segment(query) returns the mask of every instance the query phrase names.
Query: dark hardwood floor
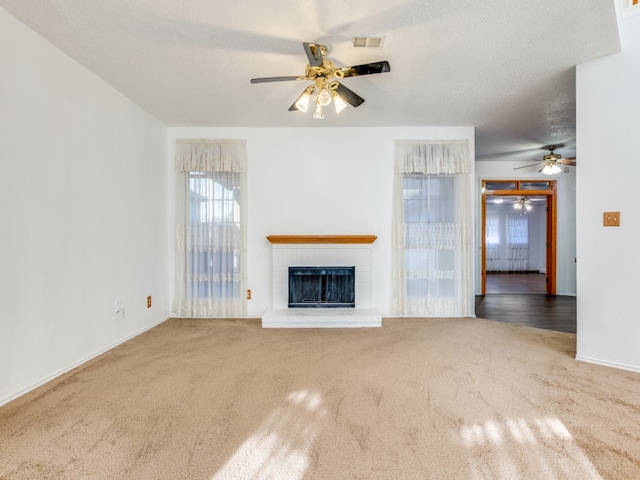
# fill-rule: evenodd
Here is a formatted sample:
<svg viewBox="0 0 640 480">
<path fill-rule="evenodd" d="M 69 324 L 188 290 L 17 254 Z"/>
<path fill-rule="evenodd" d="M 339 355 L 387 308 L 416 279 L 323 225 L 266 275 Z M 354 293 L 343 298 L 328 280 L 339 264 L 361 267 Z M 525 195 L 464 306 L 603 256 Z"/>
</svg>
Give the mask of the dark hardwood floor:
<svg viewBox="0 0 640 480">
<path fill-rule="evenodd" d="M 546 275 L 541 273 L 487 273 L 486 278 L 486 294 L 546 294 Z"/>
<path fill-rule="evenodd" d="M 576 333 L 576 297 L 570 296 L 552 296 L 544 294 L 544 274 L 492 274 L 487 276 L 487 296 L 476 296 L 476 317 L 483 318 L 532 327 L 571 333 Z"/>
</svg>

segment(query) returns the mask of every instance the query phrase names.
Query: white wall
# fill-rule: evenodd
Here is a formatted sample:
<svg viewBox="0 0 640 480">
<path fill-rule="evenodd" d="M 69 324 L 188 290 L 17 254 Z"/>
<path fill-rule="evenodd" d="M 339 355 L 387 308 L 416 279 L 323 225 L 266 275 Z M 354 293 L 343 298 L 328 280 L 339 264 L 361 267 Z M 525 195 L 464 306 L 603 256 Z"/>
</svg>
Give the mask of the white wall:
<svg viewBox="0 0 640 480">
<path fill-rule="evenodd" d="M 0 8 L 0 308 L 0 405 L 168 316 L 167 218 L 166 128 L 123 96 Z M 126 310 L 126 318 L 114 313 L 114 300 L 120 298 Z M 153 295 L 153 308 L 146 309 L 146 295 Z"/>
<path fill-rule="evenodd" d="M 506 158 L 499 160 L 476 161 L 476 195 L 480 200 L 481 194 L 481 181 L 509 179 L 514 180 L 537 180 L 541 181 L 552 179 L 557 181 L 557 193 L 558 203 L 557 210 L 556 295 L 575 296 L 577 291 L 576 270 L 576 264 L 574 260 L 576 256 L 576 174 L 578 167 L 568 167 L 568 171 L 551 177 L 538 173 L 536 168 L 513 170 L 514 168 L 533 163 L 532 161 L 513 161 Z M 481 262 L 481 205 L 479 199 L 476 213 L 476 239 L 477 243 L 476 268 L 477 289 L 476 294 L 480 294 Z M 532 159 L 541 158 L 544 154 L 541 149 L 540 155 L 532 154 Z M 581 157 L 578 161 L 582 164 Z"/>
<path fill-rule="evenodd" d="M 578 257 L 578 331 L 577 359 L 640 371 L 640 327 L 638 303 L 640 260 L 638 249 L 640 234 L 640 209 L 638 205 L 640 170 L 640 144 L 638 140 L 640 128 L 640 14 L 621 21 L 622 52 L 577 67 L 577 152 L 579 164 L 577 201 Z M 603 227 L 603 215 L 604 211 L 621 211 L 621 227 Z"/>
<path fill-rule="evenodd" d="M 169 153 L 170 175 L 174 177 L 173 162 L 176 138 L 241 138 L 247 140 L 249 169 L 248 242 L 248 288 L 253 289 L 248 311 L 249 316 L 259 316 L 271 306 L 271 244 L 264 238 L 269 235 L 290 234 L 371 234 L 379 236 L 372 248 L 372 276 L 374 305 L 385 315 L 390 315 L 391 289 L 391 229 L 394 141 L 401 139 L 469 139 L 472 159 L 474 155 L 474 131 L 472 127 L 319 128 L 169 128 Z"/>
</svg>

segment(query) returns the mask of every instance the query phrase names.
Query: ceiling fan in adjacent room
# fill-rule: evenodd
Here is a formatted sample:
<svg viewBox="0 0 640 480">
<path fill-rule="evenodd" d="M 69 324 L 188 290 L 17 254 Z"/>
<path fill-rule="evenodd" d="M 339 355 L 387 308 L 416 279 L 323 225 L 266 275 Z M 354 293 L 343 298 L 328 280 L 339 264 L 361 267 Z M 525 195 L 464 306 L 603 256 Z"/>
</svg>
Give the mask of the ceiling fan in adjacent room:
<svg viewBox="0 0 640 480">
<path fill-rule="evenodd" d="M 251 79 L 251 83 L 261 83 L 287 81 L 307 80 L 314 83 L 307 87 L 291 106 L 288 111 L 298 111 L 306 112 L 311 101 L 315 101 L 315 112 L 312 118 L 319 119 L 325 118 L 322 109 L 333 101 L 337 113 L 339 113 L 349 105 L 357 107 L 363 103 L 364 99 L 348 88 L 341 84 L 338 80 L 343 78 L 357 76 L 390 72 L 390 66 L 388 61 L 383 61 L 348 67 L 338 68 L 330 61 L 324 58 L 328 50 L 325 46 L 313 43 L 302 43 L 309 61 L 307 65 L 303 76 L 289 76 L 258 78 Z"/>
<path fill-rule="evenodd" d="M 568 166 L 576 166 L 576 157 L 563 158 L 559 155 L 554 153 L 554 150 L 559 147 L 556 145 L 549 145 L 547 148 L 550 153 L 543 156 L 543 159 L 537 163 L 514 168 L 514 170 L 536 166 L 540 166 L 538 172 L 548 175 L 553 175 L 562 172 L 561 165 Z"/>
</svg>

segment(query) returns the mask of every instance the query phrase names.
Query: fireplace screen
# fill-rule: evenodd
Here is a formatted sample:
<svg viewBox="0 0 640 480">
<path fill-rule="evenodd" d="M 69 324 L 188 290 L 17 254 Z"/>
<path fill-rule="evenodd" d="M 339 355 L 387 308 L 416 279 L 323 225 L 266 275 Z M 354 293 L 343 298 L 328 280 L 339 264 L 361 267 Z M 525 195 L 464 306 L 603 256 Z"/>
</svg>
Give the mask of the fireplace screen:
<svg viewBox="0 0 640 480">
<path fill-rule="evenodd" d="M 290 266 L 289 271 L 289 308 L 326 308 L 355 307 L 355 266 L 332 266 L 328 267 Z"/>
</svg>

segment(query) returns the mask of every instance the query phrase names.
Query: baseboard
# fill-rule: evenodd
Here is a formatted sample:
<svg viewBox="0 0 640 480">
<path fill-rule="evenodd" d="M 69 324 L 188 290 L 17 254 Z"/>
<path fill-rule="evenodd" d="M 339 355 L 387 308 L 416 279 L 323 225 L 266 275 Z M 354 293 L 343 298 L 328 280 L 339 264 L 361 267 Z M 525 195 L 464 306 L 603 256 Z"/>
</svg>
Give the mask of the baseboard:
<svg viewBox="0 0 640 480">
<path fill-rule="evenodd" d="M 21 390 L 4 398 L 0 399 L 0 407 L 24 395 L 37 388 L 74 369 L 108 351 L 125 342 L 166 321 L 171 317 L 167 316 L 141 329 L 136 331 L 125 337 L 90 355 L 68 366 Z"/>
<path fill-rule="evenodd" d="M 588 363 L 614 368 L 630 371 L 637 373 L 640 373 L 640 368 L 623 364 L 601 360 L 583 356 L 577 355 L 576 360 Z"/>
</svg>

